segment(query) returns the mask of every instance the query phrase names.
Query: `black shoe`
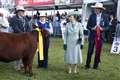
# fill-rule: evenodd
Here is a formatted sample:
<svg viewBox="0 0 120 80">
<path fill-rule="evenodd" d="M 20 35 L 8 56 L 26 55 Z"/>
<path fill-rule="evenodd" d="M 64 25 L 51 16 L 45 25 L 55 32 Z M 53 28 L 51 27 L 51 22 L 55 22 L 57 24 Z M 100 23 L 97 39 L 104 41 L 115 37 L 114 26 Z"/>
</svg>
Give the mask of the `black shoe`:
<svg viewBox="0 0 120 80">
<path fill-rule="evenodd" d="M 85 64 L 85 69 L 89 69 L 91 67 L 86 65 Z"/>
<path fill-rule="evenodd" d="M 37 68 L 41 68 L 42 67 L 38 65 Z"/>
<path fill-rule="evenodd" d="M 43 68 L 46 69 L 48 68 L 48 65 L 43 65 Z"/>
<path fill-rule="evenodd" d="M 44 65 L 38 64 L 37 68 L 41 68 L 45 66 L 42 66 Z"/>
<path fill-rule="evenodd" d="M 92 68 L 97 70 L 98 68 L 98 66 L 92 66 L 94 67 Z"/>
</svg>

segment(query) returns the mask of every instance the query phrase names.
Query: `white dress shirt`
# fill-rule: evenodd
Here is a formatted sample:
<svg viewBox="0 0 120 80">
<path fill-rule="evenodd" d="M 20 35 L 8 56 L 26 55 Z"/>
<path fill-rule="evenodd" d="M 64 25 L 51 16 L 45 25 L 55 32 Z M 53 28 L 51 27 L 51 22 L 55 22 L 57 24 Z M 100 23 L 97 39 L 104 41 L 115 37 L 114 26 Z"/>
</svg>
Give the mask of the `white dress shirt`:
<svg viewBox="0 0 120 80">
<path fill-rule="evenodd" d="M 101 19 L 101 13 L 100 13 L 98 14 L 97 15 L 97 19 L 96 22 L 97 20 L 97 25 L 100 25 Z"/>
</svg>

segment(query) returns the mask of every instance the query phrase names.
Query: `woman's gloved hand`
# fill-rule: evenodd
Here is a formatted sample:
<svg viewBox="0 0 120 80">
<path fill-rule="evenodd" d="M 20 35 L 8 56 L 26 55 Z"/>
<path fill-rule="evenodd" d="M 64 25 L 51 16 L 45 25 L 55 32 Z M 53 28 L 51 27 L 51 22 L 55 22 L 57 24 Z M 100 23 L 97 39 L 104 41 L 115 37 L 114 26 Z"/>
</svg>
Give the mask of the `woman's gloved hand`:
<svg viewBox="0 0 120 80">
<path fill-rule="evenodd" d="M 80 48 L 83 49 L 83 45 L 80 45 Z"/>
<path fill-rule="evenodd" d="M 63 46 L 64 51 L 65 50 L 67 49 L 67 45 L 65 43 Z"/>
<path fill-rule="evenodd" d="M 82 40 L 80 37 L 77 42 L 77 44 L 80 44 Z"/>
</svg>

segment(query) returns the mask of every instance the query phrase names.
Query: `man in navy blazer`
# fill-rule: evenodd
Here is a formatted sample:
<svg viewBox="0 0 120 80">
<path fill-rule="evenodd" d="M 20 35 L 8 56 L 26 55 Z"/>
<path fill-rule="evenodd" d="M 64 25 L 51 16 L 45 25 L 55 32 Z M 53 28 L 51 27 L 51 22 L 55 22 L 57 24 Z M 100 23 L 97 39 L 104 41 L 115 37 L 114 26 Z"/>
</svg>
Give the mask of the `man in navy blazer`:
<svg viewBox="0 0 120 80">
<path fill-rule="evenodd" d="M 98 43 L 100 44 L 99 48 L 100 49 L 96 48 L 94 62 L 93 68 L 96 69 L 97 69 L 100 61 L 100 54 L 98 57 L 98 55 L 96 55 L 101 53 L 102 44 L 104 36 L 103 38 L 103 32 L 108 29 L 108 23 L 109 23 L 106 15 L 102 13 L 102 10 L 106 9 L 104 8 L 102 3 L 97 3 L 93 6 L 90 7 L 94 8 L 94 13 L 91 14 L 88 21 L 87 26 L 88 31 L 89 29 L 89 34 L 88 43 L 89 41 L 88 48 L 87 57 L 86 62 L 86 66 L 85 64 L 86 69 L 90 68 L 90 64 L 92 55 L 93 54 L 94 46 L 96 46 L 96 44 L 97 44 L 95 40 L 96 34 L 96 27 L 98 26 L 100 30 L 100 38 Z"/>
</svg>

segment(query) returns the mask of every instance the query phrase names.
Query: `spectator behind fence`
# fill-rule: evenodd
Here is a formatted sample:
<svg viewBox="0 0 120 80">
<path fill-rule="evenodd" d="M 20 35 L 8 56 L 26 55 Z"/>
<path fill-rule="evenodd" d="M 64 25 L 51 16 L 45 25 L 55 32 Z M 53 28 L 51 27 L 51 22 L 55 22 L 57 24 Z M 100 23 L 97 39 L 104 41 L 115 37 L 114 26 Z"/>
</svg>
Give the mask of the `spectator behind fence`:
<svg viewBox="0 0 120 80">
<path fill-rule="evenodd" d="M 62 16 L 60 26 L 61 26 L 62 38 L 64 41 L 64 34 L 66 27 L 67 22 L 65 16 Z"/>
<path fill-rule="evenodd" d="M 8 20 L 9 16 L 9 11 L 5 10 L 7 9 L 1 8 L 0 9 L 0 32 L 9 32 L 9 24 Z"/>
<path fill-rule="evenodd" d="M 109 32 L 108 36 L 109 34 L 109 40 L 111 41 L 108 41 L 112 44 L 115 34 L 117 22 L 117 19 L 114 18 L 116 17 L 112 14 L 110 14 L 109 17 Z"/>
</svg>

